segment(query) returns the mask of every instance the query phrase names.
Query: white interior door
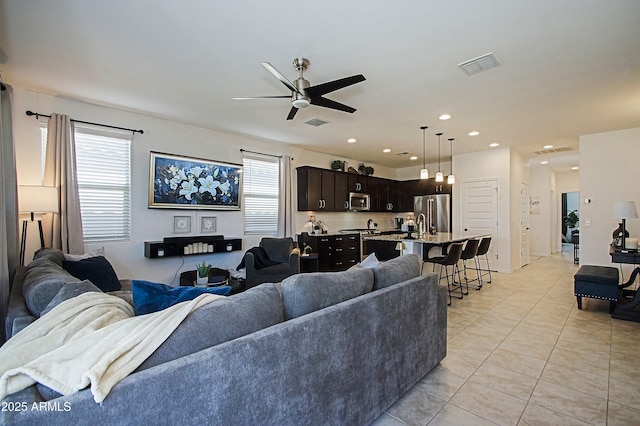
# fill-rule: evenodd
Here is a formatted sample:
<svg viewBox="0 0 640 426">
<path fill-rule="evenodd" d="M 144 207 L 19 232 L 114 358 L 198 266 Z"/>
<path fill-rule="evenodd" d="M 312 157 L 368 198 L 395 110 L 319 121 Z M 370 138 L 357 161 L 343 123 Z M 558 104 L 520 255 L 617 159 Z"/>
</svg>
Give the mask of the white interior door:
<svg viewBox="0 0 640 426">
<path fill-rule="evenodd" d="M 491 180 L 475 181 L 466 181 L 462 183 L 462 220 L 463 232 L 468 235 L 488 234 L 492 236 L 492 240 L 488 254 L 492 270 L 497 270 L 499 249 L 498 242 L 498 183 L 496 179 Z"/>
<path fill-rule="evenodd" d="M 530 203 L 528 192 L 528 185 L 525 183 L 521 183 L 521 202 L 520 235 L 520 266 L 525 266 L 530 262 L 529 245 L 529 231 L 530 227 L 529 225 Z"/>
</svg>

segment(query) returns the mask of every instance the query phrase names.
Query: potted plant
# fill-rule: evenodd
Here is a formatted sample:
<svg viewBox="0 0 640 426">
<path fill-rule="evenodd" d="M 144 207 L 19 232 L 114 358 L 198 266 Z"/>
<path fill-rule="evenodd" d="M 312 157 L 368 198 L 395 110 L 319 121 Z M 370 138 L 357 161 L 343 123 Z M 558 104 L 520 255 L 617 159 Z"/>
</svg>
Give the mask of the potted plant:
<svg viewBox="0 0 640 426">
<path fill-rule="evenodd" d="M 567 236 L 565 237 L 570 243 L 572 235 L 572 230 L 576 228 L 576 227 L 579 222 L 579 218 L 577 214 L 577 210 L 571 210 L 564 219 L 564 223 L 567 228 Z"/>
<path fill-rule="evenodd" d="M 308 256 L 312 251 L 312 247 L 310 245 L 306 245 L 304 248 L 303 254 L 304 256 Z"/>
<path fill-rule="evenodd" d="M 206 286 L 208 283 L 209 275 L 210 269 L 211 271 L 212 265 L 210 264 L 206 264 L 204 260 L 201 264 L 196 264 L 197 271 L 196 286 Z"/>
<path fill-rule="evenodd" d="M 344 168 L 344 162 L 340 160 L 333 160 L 331 163 L 331 169 L 336 171 L 340 170 L 341 171 L 345 171 Z"/>
</svg>

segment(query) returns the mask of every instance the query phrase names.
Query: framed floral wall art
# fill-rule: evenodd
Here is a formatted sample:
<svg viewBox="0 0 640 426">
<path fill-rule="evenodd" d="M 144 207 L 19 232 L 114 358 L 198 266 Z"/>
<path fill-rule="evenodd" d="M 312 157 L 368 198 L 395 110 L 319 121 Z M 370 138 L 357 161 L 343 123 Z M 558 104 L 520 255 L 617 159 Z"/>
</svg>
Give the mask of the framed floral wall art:
<svg viewBox="0 0 640 426">
<path fill-rule="evenodd" d="M 148 207 L 153 208 L 171 208 L 233 210 L 240 210 L 240 206 L 242 179 L 242 169 L 241 165 L 155 152 L 151 151 L 150 156 L 150 178 Z"/>
</svg>

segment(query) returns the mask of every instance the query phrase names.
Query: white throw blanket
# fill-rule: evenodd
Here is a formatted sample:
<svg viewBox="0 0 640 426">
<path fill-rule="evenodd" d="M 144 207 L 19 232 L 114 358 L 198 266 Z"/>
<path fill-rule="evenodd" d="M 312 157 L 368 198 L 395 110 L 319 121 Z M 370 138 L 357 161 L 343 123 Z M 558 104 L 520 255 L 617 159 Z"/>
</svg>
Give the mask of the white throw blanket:
<svg viewBox="0 0 640 426">
<path fill-rule="evenodd" d="M 99 403 L 103 401 L 113 386 L 133 371 L 165 341 L 191 311 L 225 296 L 204 293 L 191 301 L 182 302 L 161 311 L 135 317 L 133 308 L 122 299 L 102 293 L 89 292 L 65 301 L 31 324 L 0 347 L 0 400 L 38 382 L 64 395 L 70 395 L 90 385 L 94 400 Z"/>
</svg>

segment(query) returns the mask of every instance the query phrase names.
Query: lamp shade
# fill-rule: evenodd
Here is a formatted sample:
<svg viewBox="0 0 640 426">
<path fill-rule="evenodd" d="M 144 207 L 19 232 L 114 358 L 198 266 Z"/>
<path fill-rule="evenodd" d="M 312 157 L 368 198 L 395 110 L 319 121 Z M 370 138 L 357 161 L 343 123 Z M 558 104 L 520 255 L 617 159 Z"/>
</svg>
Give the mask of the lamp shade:
<svg viewBox="0 0 640 426">
<path fill-rule="evenodd" d="M 638 218 L 638 214 L 635 201 L 619 201 L 614 204 L 614 218 L 623 219 Z"/>
<path fill-rule="evenodd" d="M 56 187 L 31 185 L 20 185 L 18 188 L 18 197 L 19 211 L 22 213 L 58 213 L 58 195 Z"/>
</svg>

